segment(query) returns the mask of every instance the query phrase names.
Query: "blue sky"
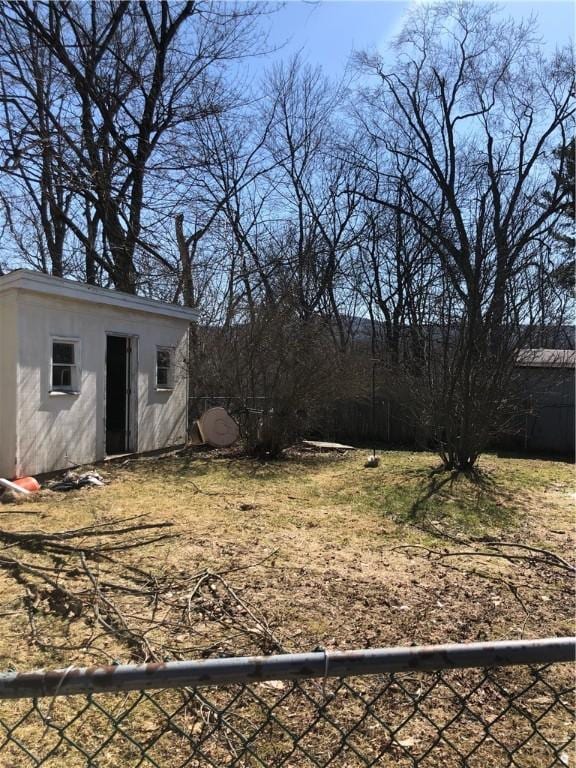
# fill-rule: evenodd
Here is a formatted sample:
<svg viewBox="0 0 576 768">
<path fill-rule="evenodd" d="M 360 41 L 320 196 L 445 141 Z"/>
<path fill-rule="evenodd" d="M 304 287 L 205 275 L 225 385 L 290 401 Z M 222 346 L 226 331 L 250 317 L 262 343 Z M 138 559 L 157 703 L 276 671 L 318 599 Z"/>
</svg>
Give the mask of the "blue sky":
<svg viewBox="0 0 576 768">
<path fill-rule="evenodd" d="M 404 15 L 412 3 L 426 0 L 323 0 L 314 3 L 302 0 L 288 0 L 285 6 L 272 18 L 270 40 L 275 46 L 284 45 L 275 56 L 266 57 L 266 65 L 274 58 L 283 58 L 297 51 L 301 51 L 304 58 L 314 65 L 320 65 L 328 76 L 338 79 L 343 76 L 351 52 L 355 49 L 385 48 L 386 44 L 400 29 Z M 571 0 L 540 0 L 536 2 L 524 0 L 499 3 L 504 13 L 518 19 L 535 14 L 538 18 L 538 24 L 541 35 L 550 49 L 574 40 L 575 14 L 575 3 Z"/>
</svg>

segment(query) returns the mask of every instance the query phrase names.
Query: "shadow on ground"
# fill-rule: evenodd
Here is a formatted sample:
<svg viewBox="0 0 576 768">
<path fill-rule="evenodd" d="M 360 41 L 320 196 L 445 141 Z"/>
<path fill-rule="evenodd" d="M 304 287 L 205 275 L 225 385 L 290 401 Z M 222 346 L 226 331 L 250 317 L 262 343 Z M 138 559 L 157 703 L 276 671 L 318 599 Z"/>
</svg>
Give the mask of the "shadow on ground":
<svg viewBox="0 0 576 768">
<path fill-rule="evenodd" d="M 503 525 L 509 524 L 513 520 L 515 511 L 509 496 L 490 474 L 477 468 L 467 472 L 455 470 L 447 471 L 440 467 L 429 471 L 415 471 L 414 495 L 407 505 L 406 514 L 406 522 L 422 522 L 431 517 L 438 519 L 449 518 L 472 527 L 492 523 Z"/>
</svg>

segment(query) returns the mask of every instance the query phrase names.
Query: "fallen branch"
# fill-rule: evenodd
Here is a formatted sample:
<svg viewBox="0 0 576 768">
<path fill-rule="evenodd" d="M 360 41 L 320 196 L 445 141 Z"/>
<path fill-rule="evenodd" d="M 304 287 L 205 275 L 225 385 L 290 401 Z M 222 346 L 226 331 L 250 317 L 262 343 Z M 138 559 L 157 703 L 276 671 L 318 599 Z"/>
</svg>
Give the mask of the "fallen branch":
<svg viewBox="0 0 576 768">
<path fill-rule="evenodd" d="M 442 558 L 467 556 L 465 557 L 489 557 L 506 559 L 510 561 L 527 561 L 533 563 L 538 563 L 547 565 L 571 572 L 576 572 L 575 568 L 564 561 L 552 560 L 525 555 L 518 555 L 496 552 L 480 552 L 474 551 L 462 552 L 434 553 L 437 557 Z"/>
<path fill-rule="evenodd" d="M 576 572 L 576 567 L 555 553 L 545 549 L 515 542 L 511 542 L 486 539 L 484 541 L 488 546 L 506 547 L 517 548 L 538 553 L 543 555 L 551 560 L 555 561 L 558 566 L 562 565 L 572 572 Z"/>
<path fill-rule="evenodd" d="M 69 626 L 48 621 L 44 627 L 40 618 L 52 614 L 67 622 L 79 619 L 92 628 L 82 648 L 88 650 L 95 636 L 102 637 L 92 629 L 97 626 L 111 639 L 128 650 L 131 660 L 142 662 L 181 657 L 191 651 L 206 656 L 230 647 L 230 640 L 243 636 L 251 640 L 246 653 L 254 653 L 284 650 L 263 614 L 253 606 L 226 580 L 225 575 L 261 565 L 278 553 L 274 550 L 250 564 L 230 567 L 219 573 L 205 570 L 191 575 L 182 570 L 156 574 L 129 562 L 127 552 L 174 539 L 178 534 L 162 531 L 173 526 L 170 522 L 138 522 L 141 515 L 58 532 L 0 530 L 0 569 L 12 575 L 25 590 L 24 602 L 28 613 L 32 642 L 43 648 L 79 650 L 75 641 L 68 645 L 58 641 L 54 632 L 68 634 Z M 197 643 L 183 642 L 196 637 Z M 20 553 L 30 553 L 29 557 L 20 557 Z M 32 554 L 38 562 L 30 562 Z"/>
<path fill-rule="evenodd" d="M 102 594 L 96 578 L 87 563 L 85 556 L 81 553 L 80 558 L 85 571 L 94 588 L 95 598 L 94 611 L 97 621 L 115 637 L 121 641 L 125 642 L 133 649 L 137 651 L 142 655 L 145 662 L 152 660 L 158 661 L 159 659 L 142 633 L 137 633 L 129 627 L 120 609 Z M 103 614 L 99 601 L 107 609 L 105 617 Z"/>
<path fill-rule="evenodd" d="M 0 540 L 9 543 L 24 543 L 29 544 L 37 541 L 42 543 L 62 541 L 80 537 L 84 538 L 92 536 L 98 537 L 122 535 L 136 531 L 173 527 L 174 523 L 168 521 L 156 523 L 148 523 L 120 528 L 113 528 L 117 521 L 112 521 L 79 529 L 54 532 L 37 531 L 13 532 L 0 529 Z M 103 530 L 95 530 L 105 525 L 109 526 Z"/>
<path fill-rule="evenodd" d="M 542 564 L 561 569 L 572 573 L 576 572 L 576 568 L 566 561 L 550 552 L 525 545 L 519 545 L 507 542 L 506 546 L 517 546 L 524 549 L 532 550 L 538 553 L 542 552 L 547 556 L 543 557 L 537 557 L 526 555 L 517 555 L 508 553 L 479 551 L 471 549 L 468 551 L 444 552 L 440 552 L 424 545 L 411 544 L 394 546 L 391 550 L 396 551 L 408 549 L 415 549 L 424 550 L 428 555 L 437 559 L 441 559 L 453 557 L 482 557 L 506 559 L 511 562 L 518 561 L 524 561 L 536 564 Z"/>
</svg>

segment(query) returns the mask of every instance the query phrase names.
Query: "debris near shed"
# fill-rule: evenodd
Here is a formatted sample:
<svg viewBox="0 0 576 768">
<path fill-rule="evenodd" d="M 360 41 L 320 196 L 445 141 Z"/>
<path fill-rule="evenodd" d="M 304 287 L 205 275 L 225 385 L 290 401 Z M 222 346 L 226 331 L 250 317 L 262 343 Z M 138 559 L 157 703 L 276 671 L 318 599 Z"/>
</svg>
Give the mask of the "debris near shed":
<svg viewBox="0 0 576 768">
<path fill-rule="evenodd" d="M 90 487 L 104 487 L 105 482 L 101 475 L 94 471 L 90 471 L 81 473 L 70 471 L 65 473 L 63 477 L 45 484 L 43 489 L 39 482 L 34 477 L 24 477 L 10 481 L 0 478 L 0 502 L 4 504 L 16 504 L 36 500 L 45 493 L 49 494 L 53 492 L 65 492 Z"/>
<path fill-rule="evenodd" d="M 10 491 L 15 494 L 28 495 L 31 491 L 31 489 L 26 487 L 27 483 L 23 484 L 19 480 L 11 481 L 4 478 L 0 478 L 0 487 Z M 30 478 L 25 478 L 26 481 Z"/>
<path fill-rule="evenodd" d="M 356 447 L 350 445 L 333 442 L 307 440 L 303 440 L 302 444 L 307 447 L 318 450 L 325 451 L 336 451 L 338 452 L 352 450 L 357 450 Z"/>
<path fill-rule="evenodd" d="M 48 484 L 47 488 L 52 491 L 64 491 L 77 490 L 86 487 L 101 487 L 105 485 L 103 478 L 98 473 L 94 472 L 77 473 L 71 471 L 66 473 L 62 479 Z"/>
<path fill-rule="evenodd" d="M 18 478 L 13 481 L 13 485 L 30 493 L 35 493 L 41 490 L 41 486 L 39 482 L 34 477 L 27 476 Z"/>
<path fill-rule="evenodd" d="M 0 501 L 5 504 L 16 504 L 30 499 L 30 497 L 40 491 L 41 486 L 35 478 L 31 477 L 23 477 L 10 481 L 0 477 Z"/>
</svg>

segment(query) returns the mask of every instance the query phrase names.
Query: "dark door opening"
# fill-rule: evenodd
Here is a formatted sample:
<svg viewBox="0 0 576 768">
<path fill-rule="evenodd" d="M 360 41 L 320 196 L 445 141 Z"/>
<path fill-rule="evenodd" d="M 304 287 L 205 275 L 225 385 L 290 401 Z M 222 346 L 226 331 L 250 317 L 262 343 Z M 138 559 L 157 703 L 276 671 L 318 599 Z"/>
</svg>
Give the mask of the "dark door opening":
<svg viewBox="0 0 576 768">
<path fill-rule="evenodd" d="M 127 337 L 107 336 L 106 359 L 106 449 L 107 455 L 130 452 L 130 341 Z"/>
</svg>

